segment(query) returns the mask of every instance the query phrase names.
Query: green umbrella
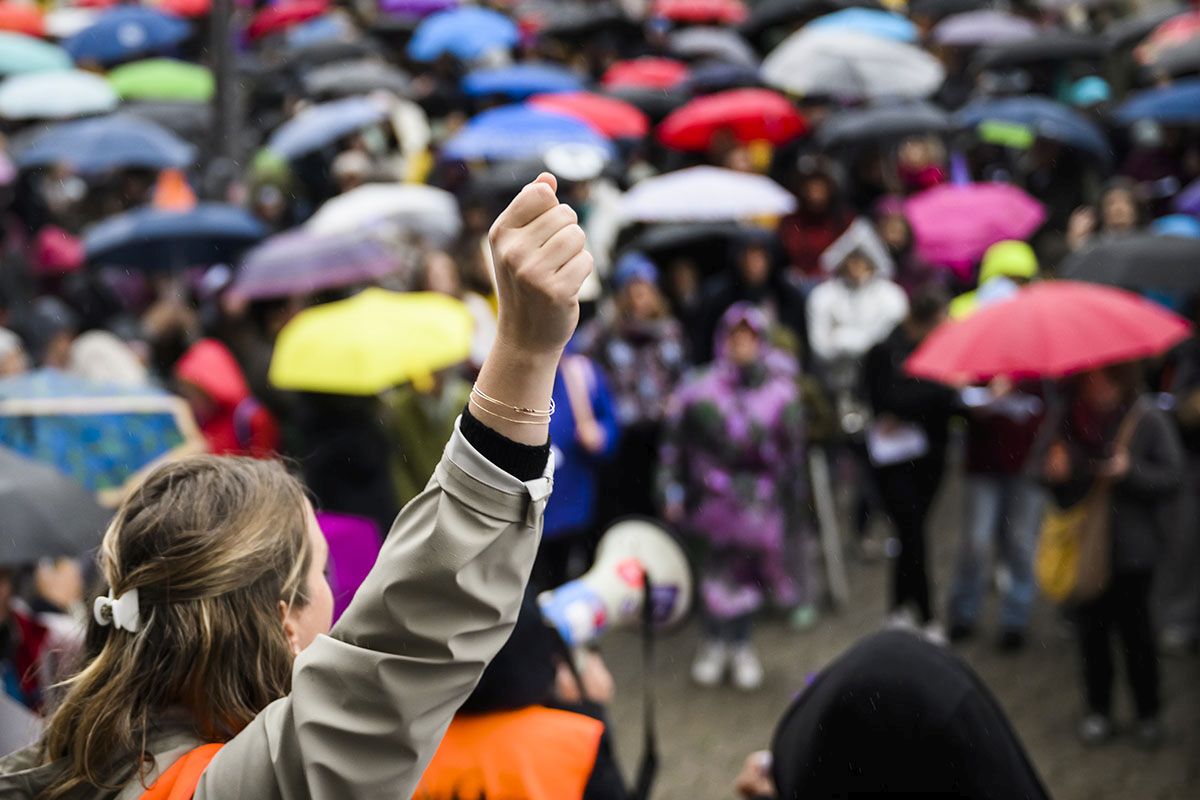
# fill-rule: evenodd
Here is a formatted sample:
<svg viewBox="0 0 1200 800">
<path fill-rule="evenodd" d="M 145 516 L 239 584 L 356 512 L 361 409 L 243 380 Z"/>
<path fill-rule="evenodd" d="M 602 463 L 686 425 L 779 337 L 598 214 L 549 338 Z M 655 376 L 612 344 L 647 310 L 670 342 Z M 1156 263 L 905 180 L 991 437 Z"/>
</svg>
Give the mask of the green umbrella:
<svg viewBox="0 0 1200 800">
<path fill-rule="evenodd" d="M 75 65 L 65 49 L 33 37 L 11 32 L 0 31 L 0 75 L 8 75 L 70 69 Z"/>
<path fill-rule="evenodd" d="M 185 62 L 168 59 L 148 59 L 131 63 L 112 70 L 108 76 L 111 84 L 123 100 L 188 101 L 207 101 L 212 98 L 214 85 L 211 71 L 206 68 Z"/>
</svg>

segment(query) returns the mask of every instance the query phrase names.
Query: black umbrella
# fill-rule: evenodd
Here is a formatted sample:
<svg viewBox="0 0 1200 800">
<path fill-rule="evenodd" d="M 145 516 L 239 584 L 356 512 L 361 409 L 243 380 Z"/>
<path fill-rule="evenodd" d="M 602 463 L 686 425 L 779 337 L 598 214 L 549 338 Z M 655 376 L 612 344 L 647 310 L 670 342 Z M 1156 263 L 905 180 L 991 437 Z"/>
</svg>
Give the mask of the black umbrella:
<svg viewBox="0 0 1200 800">
<path fill-rule="evenodd" d="M 370 93 L 379 90 L 388 91 L 400 96 L 408 95 L 411 79 L 403 70 L 383 62 L 372 59 L 334 62 L 314 69 L 304 76 L 303 83 L 306 93 L 313 96 L 328 98 Z"/>
<path fill-rule="evenodd" d="M 674 259 L 685 258 L 694 262 L 702 275 L 716 274 L 728 268 L 729 261 L 735 243 L 753 240 L 770 240 L 770 235 L 762 229 L 730 222 L 714 223 L 674 223 L 653 225 L 637 235 L 622 248 L 622 252 L 641 251 L 665 268 Z"/>
<path fill-rule="evenodd" d="M 628 88 L 621 87 L 603 90 L 603 94 L 628 102 L 638 108 L 655 122 L 661 121 L 672 111 L 686 103 L 691 97 L 691 92 L 683 88 L 660 89 Z"/>
<path fill-rule="evenodd" d="M 995 7 L 991 0 L 912 0 L 908 5 L 909 16 L 914 19 L 923 18 L 930 18 L 936 21 L 951 15 Z"/>
<path fill-rule="evenodd" d="M 565 40 L 574 40 L 587 38 L 603 32 L 624 33 L 635 37 L 639 32 L 638 23 L 630 18 L 622 9 L 611 3 L 592 3 L 569 2 L 549 4 L 543 7 L 540 35 L 544 37 Z"/>
<path fill-rule="evenodd" d="M 1185 5 L 1172 5 L 1158 6 L 1140 14 L 1118 18 L 1104 30 L 1103 37 L 1114 48 L 1121 48 L 1131 46 L 1143 39 L 1163 22 L 1187 10 Z"/>
<path fill-rule="evenodd" d="M 1149 65 L 1144 70 L 1152 77 L 1158 74 L 1164 74 L 1175 77 L 1200 73 L 1200 38 L 1194 38 L 1181 44 L 1165 50 Z"/>
<path fill-rule="evenodd" d="M 992 45 L 980 49 L 972 59 L 972 63 L 979 68 L 998 69 L 1020 67 L 1034 64 L 1076 61 L 1100 61 L 1106 54 L 1107 44 L 1101 37 L 1058 31 L 1050 31 L 1033 38 Z"/>
<path fill-rule="evenodd" d="M 211 130 L 213 116 L 211 104 L 192 102 L 149 101 L 124 104 L 120 112 L 159 124 L 182 138 L 191 141 L 202 141 Z"/>
<path fill-rule="evenodd" d="M 1058 271 L 1059 277 L 1116 286 L 1133 290 L 1158 289 L 1166 291 L 1191 292 L 1200 291 L 1200 240 L 1143 233 L 1120 238 L 1107 239 L 1073 254 L 1064 261 Z"/>
<path fill-rule="evenodd" d="M 852 110 L 836 114 L 821 124 L 816 133 L 816 143 L 823 148 L 847 146 L 883 140 L 896 139 L 924 133 L 948 133 L 952 128 L 951 117 L 933 104 L 918 102 L 909 104 Z"/>
<path fill-rule="evenodd" d="M 50 467 L 28 460 L 5 448 L 0 448 L 0 506 L 3 510 L 3 520 L 0 526 L 0 564 L 17 565 L 35 562 L 44 557 L 80 555 L 98 546 L 111 516 L 84 487 Z"/>
<path fill-rule="evenodd" d="M 772 28 L 793 25 L 827 13 L 851 7 L 880 8 L 879 3 L 874 0 L 764 0 L 753 6 L 747 19 L 742 23 L 741 30 L 744 35 L 752 38 L 760 36 Z"/>
<path fill-rule="evenodd" d="M 283 63 L 297 68 L 314 67 L 335 62 L 374 57 L 382 55 L 382 48 L 374 40 L 363 38 L 361 39 L 321 41 L 309 45 L 288 49 L 283 54 Z"/>
</svg>

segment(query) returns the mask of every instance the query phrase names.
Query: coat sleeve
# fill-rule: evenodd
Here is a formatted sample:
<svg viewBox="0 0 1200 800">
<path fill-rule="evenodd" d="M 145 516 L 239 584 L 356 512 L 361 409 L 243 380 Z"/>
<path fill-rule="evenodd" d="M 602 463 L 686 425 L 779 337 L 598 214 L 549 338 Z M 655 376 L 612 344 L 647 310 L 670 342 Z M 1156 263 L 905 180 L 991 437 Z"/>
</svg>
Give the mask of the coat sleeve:
<svg viewBox="0 0 1200 800">
<path fill-rule="evenodd" d="M 505 641 L 514 625 L 538 543 L 544 507 L 551 489 L 552 460 L 542 478 L 522 483 L 483 458 L 457 428 L 427 489 L 400 513 L 376 564 L 331 635 L 320 637 L 295 660 L 292 694 L 271 704 L 242 732 L 226 744 L 203 775 L 194 797 L 200 800 L 235 798 L 309 798 L 319 800 L 410 797 L 458 707 L 474 688 L 484 668 Z"/>
<path fill-rule="evenodd" d="M 1185 466 L 1185 454 L 1178 434 L 1172 422 L 1160 411 L 1152 409 L 1145 412 L 1130 447 L 1130 469 L 1119 485 L 1122 489 L 1147 500 L 1154 500 L 1180 490 Z"/>
</svg>

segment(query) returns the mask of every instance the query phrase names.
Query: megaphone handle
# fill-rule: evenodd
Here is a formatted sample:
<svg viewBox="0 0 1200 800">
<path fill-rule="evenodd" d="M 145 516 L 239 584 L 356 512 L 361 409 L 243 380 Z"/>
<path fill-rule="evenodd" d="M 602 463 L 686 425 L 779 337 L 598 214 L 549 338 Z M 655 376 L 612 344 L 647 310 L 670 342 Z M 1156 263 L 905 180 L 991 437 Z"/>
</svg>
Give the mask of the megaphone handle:
<svg viewBox="0 0 1200 800">
<path fill-rule="evenodd" d="M 654 645 L 655 629 L 654 623 L 653 588 L 648 573 L 644 578 L 642 611 L 643 675 L 643 715 L 644 741 L 642 758 L 639 767 L 636 787 L 632 795 L 633 800 L 649 800 L 657 772 L 659 755 L 657 741 Z"/>
</svg>

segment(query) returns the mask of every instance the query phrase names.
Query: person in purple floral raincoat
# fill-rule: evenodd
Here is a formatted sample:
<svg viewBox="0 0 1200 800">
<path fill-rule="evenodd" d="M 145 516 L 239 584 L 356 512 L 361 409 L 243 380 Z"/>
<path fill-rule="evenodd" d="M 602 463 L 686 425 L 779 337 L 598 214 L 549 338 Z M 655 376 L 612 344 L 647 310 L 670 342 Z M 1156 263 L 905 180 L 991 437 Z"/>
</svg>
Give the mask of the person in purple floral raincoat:
<svg viewBox="0 0 1200 800">
<path fill-rule="evenodd" d="M 706 635 L 692 668 L 692 678 L 703 687 L 719 684 L 728 672 L 736 688 L 752 691 L 762 684 L 763 668 L 750 642 L 752 617 L 769 598 L 783 607 L 797 603 L 796 570 L 789 569 L 787 534 L 801 520 L 807 492 L 803 409 L 794 360 L 768 346 L 768 319 L 757 307 L 738 302 L 723 315 L 715 337 L 716 359 L 709 368 L 689 376 L 670 399 L 661 455 L 660 485 L 666 518 L 708 546 L 700 580 Z"/>
</svg>

